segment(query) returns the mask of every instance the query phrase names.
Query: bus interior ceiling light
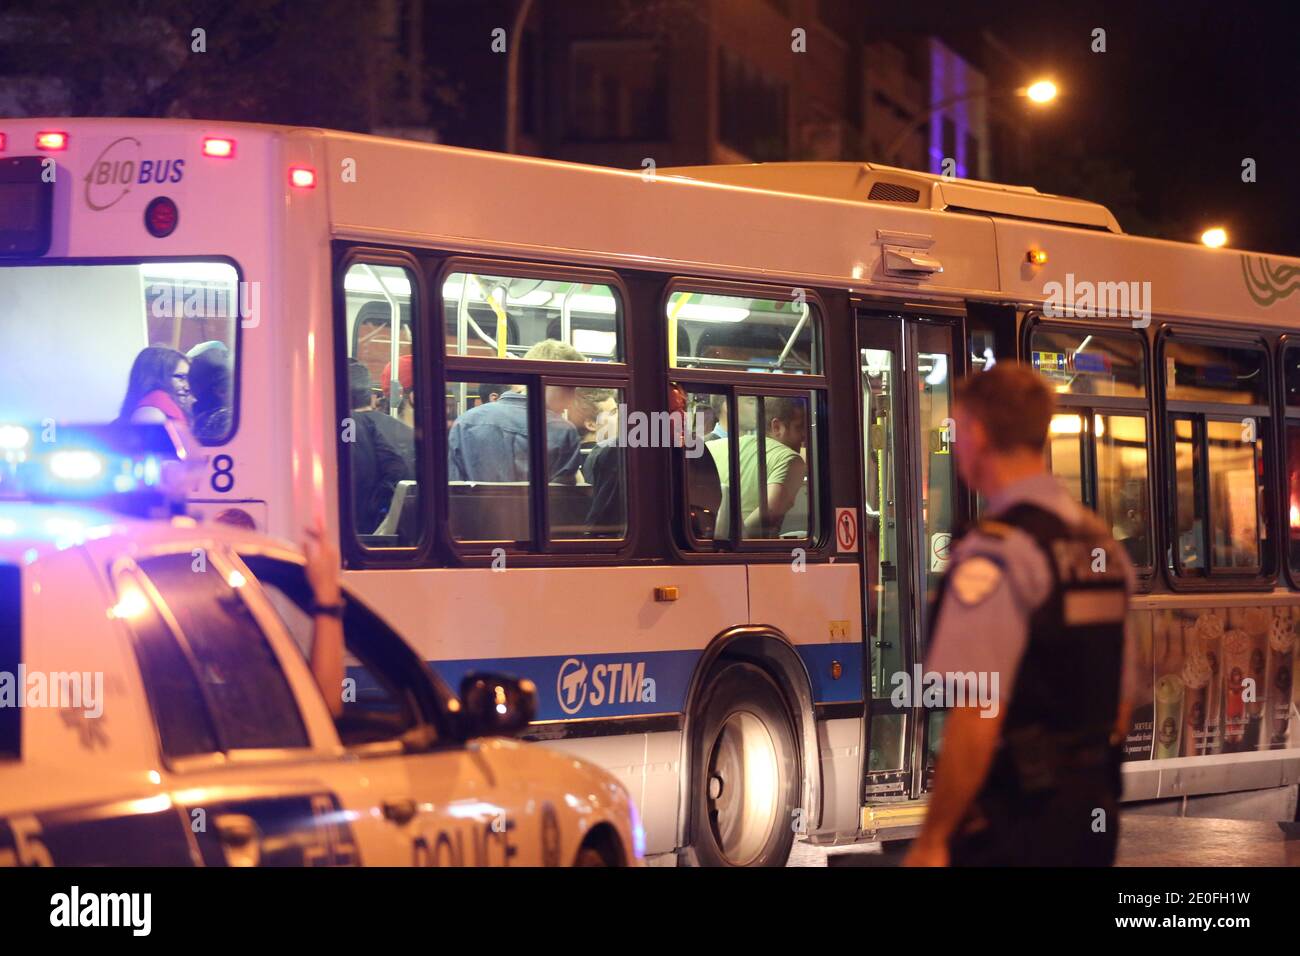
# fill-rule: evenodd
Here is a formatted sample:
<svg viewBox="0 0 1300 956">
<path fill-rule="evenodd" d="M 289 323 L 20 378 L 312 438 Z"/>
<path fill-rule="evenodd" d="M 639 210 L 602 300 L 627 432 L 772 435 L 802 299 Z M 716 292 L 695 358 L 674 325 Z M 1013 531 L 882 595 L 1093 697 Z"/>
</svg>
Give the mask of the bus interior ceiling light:
<svg viewBox="0 0 1300 956">
<path fill-rule="evenodd" d="M 289 176 L 291 185 L 298 188 L 314 188 L 316 181 L 316 175 L 314 169 L 300 166 L 290 167 Z"/>
<path fill-rule="evenodd" d="M 65 150 L 68 145 L 68 133 L 61 131 L 42 131 L 37 133 L 35 143 L 37 149 L 48 151 L 58 151 Z"/>
<path fill-rule="evenodd" d="M 205 137 L 202 146 L 202 151 L 205 156 L 216 158 L 234 158 L 236 145 L 234 139 L 214 137 Z"/>
</svg>

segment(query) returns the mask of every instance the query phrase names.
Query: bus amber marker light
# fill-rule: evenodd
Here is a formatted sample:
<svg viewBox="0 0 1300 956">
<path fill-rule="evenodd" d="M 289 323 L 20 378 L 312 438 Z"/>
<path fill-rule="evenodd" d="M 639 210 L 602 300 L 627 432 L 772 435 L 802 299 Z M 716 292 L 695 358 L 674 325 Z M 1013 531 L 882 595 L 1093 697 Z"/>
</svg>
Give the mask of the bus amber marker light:
<svg viewBox="0 0 1300 956">
<path fill-rule="evenodd" d="M 43 131 L 37 133 L 35 144 L 37 149 L 48 151 L 58 151 L 65 150 L 68 145 L 68 133 L 60 131 Z"/>
<path fill-rule="evenodd" d="M 1032 249 L 1027 252 L 1026 260 L 1031 264 L 1036 265 L 1044 265 L 1048 260 L 1048 254 L 1043 249 Z"/>
<path fill-rule="evenodd" d="M 233 158 L 235 154 L 235 140 L 226 138 L 204 137 L 202 151 L 205 156 L 217 158 Z"/>
<path fill-rule="evenodd" d="M 289 176 L 291 185 L 297 188 L 314 188 L 316 181 L 316 175 L 313 169 L 305 167 L 290 167 Z"/>
</svg>

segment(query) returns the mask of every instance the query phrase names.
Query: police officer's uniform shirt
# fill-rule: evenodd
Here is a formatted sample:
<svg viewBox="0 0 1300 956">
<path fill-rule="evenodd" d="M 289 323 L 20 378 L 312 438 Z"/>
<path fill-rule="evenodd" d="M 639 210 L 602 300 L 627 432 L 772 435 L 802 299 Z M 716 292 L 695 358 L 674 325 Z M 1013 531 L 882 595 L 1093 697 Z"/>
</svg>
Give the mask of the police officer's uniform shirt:
<svg viewBox="0 0 1300 956">
<path fill-rule="evenodd" d="M 948 574 L 950 578 L 928 650 L 925 671 L 943 673 L 997 673 L 1000 707 L 1004 714 L 1012 698 L 1015 678 L 1026 646 L 1030 618 L 1051 594 L 1054 574 L 1040 546 L 1025 532 L 1014 527 L 1001 539 L 973 530 L 962 538 L 954 552 Z M 1017 505 L 1030 504 L 1046 509 L 1074 527 L 1086 517 L 1086 511 L 1053 475 L 1044 474 L 1016 481 L 989 499 L 983 516 L 993 519 Z M 1134 634 L 1126 621 L 1121 698 L 1132 701 L 1137 681 Z M 1122 562 L 1131 594 L 1134 582 L 1133 568 L 1121 548 L 1113 551 Z"/>
</svg>

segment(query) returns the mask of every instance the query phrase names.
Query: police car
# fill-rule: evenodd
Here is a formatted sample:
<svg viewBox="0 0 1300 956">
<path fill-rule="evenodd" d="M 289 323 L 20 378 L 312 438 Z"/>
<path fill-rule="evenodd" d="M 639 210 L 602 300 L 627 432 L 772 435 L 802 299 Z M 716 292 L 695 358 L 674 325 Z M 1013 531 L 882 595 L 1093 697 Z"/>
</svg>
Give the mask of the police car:
<svg viewBox="0 0 1300 956">
<path fill-rule="evenodd" d="M 164 425 L 122 430 L 62 427 L 56 441 L 39 442 L 37 429 L 0 424 L 0 865 L 527 865 L 639 865 L 643 847 L 640 822 L 624 788 L 600 768 L 511 738 L 535 713 L 532 684 L 500 675 L 469 675 L 455 696 L 381 617 L 349 595 L 340 614 L 346 651 L 341 713 L 333 718 L 313 674 L 309 653 L 314 610 L 300 550 L 251 532 L 181 516 L 152 517 L 177 449 Z"/>
</svg>

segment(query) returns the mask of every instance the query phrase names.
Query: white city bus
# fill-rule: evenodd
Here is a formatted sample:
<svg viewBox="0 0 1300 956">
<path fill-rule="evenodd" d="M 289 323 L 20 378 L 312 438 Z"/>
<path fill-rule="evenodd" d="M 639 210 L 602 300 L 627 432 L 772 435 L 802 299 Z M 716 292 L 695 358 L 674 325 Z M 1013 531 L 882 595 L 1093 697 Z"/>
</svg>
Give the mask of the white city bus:
<svg viewBox="0 0 1300 956">
<path fill-rule="evenodd" d="M 953 380 L 1016 355 L 1038 367 L 1061 398 L 1050 445 L 1051 467 L 1112 526 L 1141 571 L 1133 615 L 1146 674 L 1123 769 L 1129 801 L 1296 787 L 1300 769 L 1293 684 L 1300 542 L 1300 261 L 1126 236 L 1104 207 L 1062 197 L 863 164 L 788 164 L 628 172 L 318 130 L 190 121 L 29 119 L 0 121 L 0 419 L 89 421 L 121 414 L 133 360 L 148 345 L 189 353 L 190 383 L 179 395 L 206 447 L 191 509 L 294 538 L 320 519 L 339 540 L 349 581 L 452 683 L 483 663 L 533 678 L 540 696 L 533 736 L 611 769 L 641 807 L 649 852 L 741 865 L 781 862 L 796 831 L 824 843 L 911 833 L 923 815 L 942 711 L 891 701 L 899 677 L 921 663 L 928 595 L 976 504 L 954 478 L 948 422 Z"/>
</svg>

